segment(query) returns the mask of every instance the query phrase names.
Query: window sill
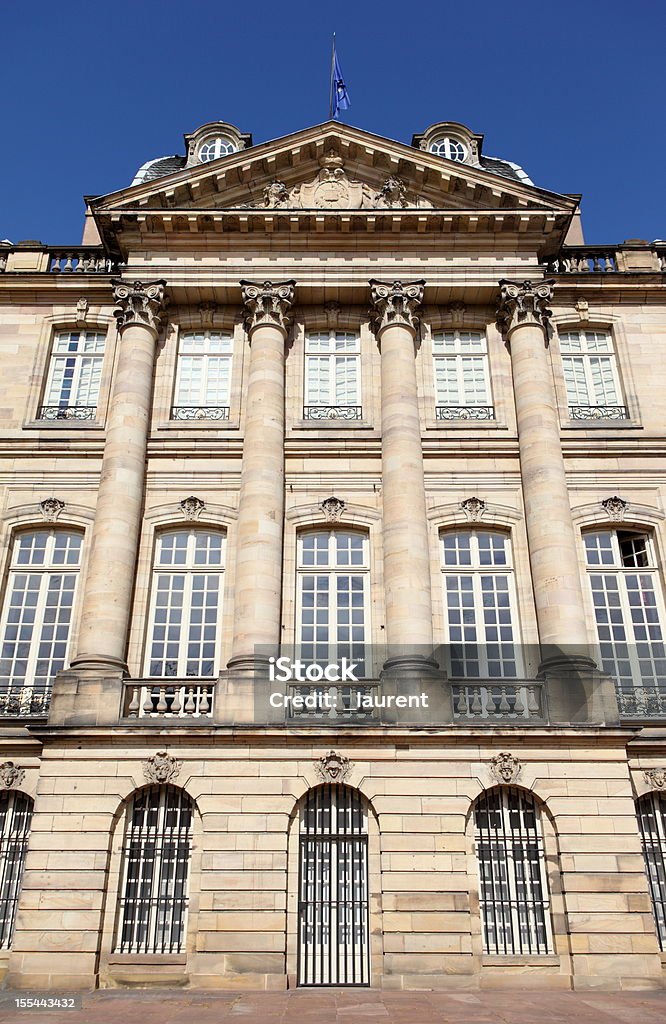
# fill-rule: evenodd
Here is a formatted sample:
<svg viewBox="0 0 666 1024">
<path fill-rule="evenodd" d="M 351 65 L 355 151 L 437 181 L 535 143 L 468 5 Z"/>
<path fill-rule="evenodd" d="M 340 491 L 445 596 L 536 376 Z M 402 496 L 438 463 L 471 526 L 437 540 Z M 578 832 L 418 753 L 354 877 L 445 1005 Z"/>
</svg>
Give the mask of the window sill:
<svg viewBox="0 0 666 1024">
<path fill-rule="evenodd" d="M 508 431 L 508 424 L 494 420 L 468 420 L 460 419 L 458 420 L 451 420 L 431 421 L 426 424 L 426 430 L 440 433 L 444 431 L 457 431 L 464 430 L 469 432 L 471 430 L 479 431 L 492 430 L 490 431 L 501 430 Z"/>
<path fill-rule="evenodd" d="M 484 954 L 482 957 L 482 966 L 503 967 L 509 967 L 540 966 L 545 967 L 560 966 L 560 956 L 556 954 L 530 955 L 522 955 Z"/>
<path fill-rule="evenodd" d="M 297 430 L 320 430 L 329 431 L 342 429 L 347 431 L 352 430 L 373 430 L 374 428 L 372 424 L 366 420 L 346 420 L 339 418 L 329 418 L 331 419 L 313 420 L 299 420 L 294 422 L 292 429 Z"/>
<path fill-rule="evenodd" d="M 626 419 L 624 420 L 614 420 L 609 418 L 604 420 L 566 420 L 561 423 L 562 430 L 582 431 L 591 430 L 593 431 L 606 430 L 616 431 L 621 430 L 642 430 L 644 429 L 641 423 L 635 420 Z"/>
<path fill-rule="evenodd" d="M 144 966 L 149 964 L 156 965 L 160 965 L 185 966 L 187 962 L 187 954 L 170 954 L 130 953 L 124 954 L 114 953 L 108 955 L 107 962 L 110 965 L 137 965 Z"/>
<path fill-rule="evenodd" d="M 97 421 L 83 421 L 71 419 L 72 420 L 32 420 L 23 424 L 23 429 L 30 430 L 64 431 L 68 430 L 81 431 L 86 431 L 86 430 L 99 432 L 104 430 L 104 424 Z"/>
<path fill-rule="evenodd" d="M 191 432 L 198 431 L 209 433 L 214 430 L 222 432 L 231 431 L 238 431 L 240 428 L 240 422 L 236 420 L 212 420 L 194 420 L 190 421 L 180 420 L 174 420 L 162 421 L 154 427 L 154 431 L 161 431 L 191 433 Z"/>
</svg>

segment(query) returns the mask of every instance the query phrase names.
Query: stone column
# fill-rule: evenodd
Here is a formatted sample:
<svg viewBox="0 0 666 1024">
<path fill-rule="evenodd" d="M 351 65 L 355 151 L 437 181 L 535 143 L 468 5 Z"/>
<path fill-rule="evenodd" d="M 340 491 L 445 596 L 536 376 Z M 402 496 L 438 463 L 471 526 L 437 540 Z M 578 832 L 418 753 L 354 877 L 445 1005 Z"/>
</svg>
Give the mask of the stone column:
<svg viewBox="0 0 666 1024">
<path fill-rule="evenodd" d="M 155 351 L 164 303 L 164 280 L 149 283 L 113 281 L 116 315 L 120 337 L 118 361 L 113 383 L 89 560 L 82 598 L 82 612 L 77 654 L 72 663 L 72 669 L 93 669 L 103 674 L 126 670 L 126 646 L 143 504 L 147 439 L 152 400 Z"/>
<path fill-rule="evenodd" d="M 385 668 L 432 668 L 433 636 L 430 559 L 426 513 L 424 471 L 415 361 L 415 341 L 418 322 L 416 311 L 422 302 L 425 281 L 387 283 L 371 280 L 370 284 L 372 301 L 376 313 L 375 330 L 381 353 L 381 413 L 382 447 L 383 536 L 386 618 L 386 637 L 389 656 Z"/>
<path fill-rule="evenodd" d="M 518 433 L 521 476 L 532 577 L 541 649 L 542 669 L 568 661 L 589 666 L 594 664 L 590 656 L 575 532 L 573 527 L 550 360 L 548 354 L 550 303 L 554 282 L 512 282 L 500 281 L 500 300 L 498 323 L 510 348 Z"/>
<path fill-rule="evenodd" d="M 278 284 L 241 281 L 242 295 L 247 311 L 247 327 L 250 345 L 250 359 L 245 404 L 245 423 L 236 548 L 233 637 L 231 657 L 227 665 L 231 669 L 251 669 L 256 665 L 255 647 L 261 645 L 275 648 L 280 641 L 284 496 L 284 430 L 285 414 L 284 391 L 284 357 L 287 332 L 287 312 L 293 303 L 295 282 L 291 280 Z"/>
</svg>

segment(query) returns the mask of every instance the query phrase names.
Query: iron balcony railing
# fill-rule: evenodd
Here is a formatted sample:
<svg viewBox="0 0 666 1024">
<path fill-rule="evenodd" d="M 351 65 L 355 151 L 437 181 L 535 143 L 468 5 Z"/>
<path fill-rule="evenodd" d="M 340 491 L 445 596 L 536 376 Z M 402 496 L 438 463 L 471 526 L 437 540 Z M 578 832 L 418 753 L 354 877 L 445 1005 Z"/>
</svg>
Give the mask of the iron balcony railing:
<svg viewBox="0 0 666 1024">
<path fill-rule="evenodd" d="M 68 420 L 85 421 L 94 421 L 97 413 L 97 406 L 60 406 L 46 405 L 40 407 L 38 417 L 40 420 L 55 421 L 64 421 Z"/>
<path fill-rule="evenodd" d="M 303 416 L 305 420 L 362 420 L 362 407 L 354 405 L 305 405 L 303 412 Z"/>
<path fill-rule="evenodd" d="M 623 420 L 628 419 L 628 410 L 626 406 L 620 405 L 569 405 L 569 414 L 571 419 L 579 421 L 583 420 L 587 421 L 592 420 Z"/>
<path fill-rule="evenodd" d="M 494 405 L 438 405 L 434 408 L 437 421 L 471 420 L 478 421 L 486 421 L 495 419 Z"/>
<path fill-rule="evenodd" d="M 228 421 L 230 416 L 230 406 L 209 405 L 207 406 L 174 406 L 171 410 L 171 419 L 179 421 L 198 421 L 202 420 L 223 421 Z"/>
</svg>

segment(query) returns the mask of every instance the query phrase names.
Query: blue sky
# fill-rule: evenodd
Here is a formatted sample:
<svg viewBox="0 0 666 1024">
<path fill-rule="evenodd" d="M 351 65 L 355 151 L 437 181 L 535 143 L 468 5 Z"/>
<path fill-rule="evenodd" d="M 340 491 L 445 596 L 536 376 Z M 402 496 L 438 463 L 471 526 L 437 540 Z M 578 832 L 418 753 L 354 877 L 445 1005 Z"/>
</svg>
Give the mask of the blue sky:
<svg viewBox="0 0 666 1024">
<path fill-rule="evenodd" d="M 215 118 L 229 121 L 261 142 L 327 119 L 331 32 L 337 31 L 339 57 L 353 103 L 344 121 L 409 144 L 412 134 L 439 120 L 458 120 L 485 136 L 484 153 L 519 162 L 538 185 L 563 193 L 582 193 L 585 236 L 589 244 L 666 237 L 664 75 L 666 8 L 661 0 L 562 1 L 556 4 L 423 1 L 417 4 L 364 0 L 324 6 L 302 1 L 226 3 L 209 0 L 116 0 L 112 3 L 4 0 L 0 41 L 4 107 L 0 172 L 0 237 L 68 244 L 79 242 L 84 194 L 102 194 L 128 185 L 139 165 L 152 157 L 183 152 L 183 133 Z"/>
</svg>

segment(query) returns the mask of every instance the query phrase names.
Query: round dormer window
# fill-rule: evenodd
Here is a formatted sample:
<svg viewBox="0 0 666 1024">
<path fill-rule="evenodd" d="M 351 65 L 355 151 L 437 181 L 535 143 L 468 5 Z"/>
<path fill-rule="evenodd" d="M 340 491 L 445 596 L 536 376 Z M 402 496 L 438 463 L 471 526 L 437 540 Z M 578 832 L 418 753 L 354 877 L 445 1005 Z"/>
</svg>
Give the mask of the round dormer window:
<svg viewBox="0 0 666 1024">
<path fill-rule="evenodd" d="M 201 162 L 209 162 L 236 151 L 236 147 L 230 139 L 224 136 L 217 136 L 205 140 L 199 149 L 198 157 Z"/>
<path fill-rule="evenodd" d="M 464 162 L 468 155 L 466 146 L 458 140 L 447 136 L 434 139 L 430 146 L 430 151 L 435 154 L 459 162 Z"/>
</svg>

